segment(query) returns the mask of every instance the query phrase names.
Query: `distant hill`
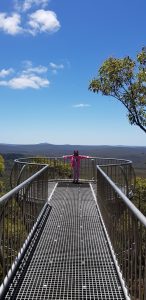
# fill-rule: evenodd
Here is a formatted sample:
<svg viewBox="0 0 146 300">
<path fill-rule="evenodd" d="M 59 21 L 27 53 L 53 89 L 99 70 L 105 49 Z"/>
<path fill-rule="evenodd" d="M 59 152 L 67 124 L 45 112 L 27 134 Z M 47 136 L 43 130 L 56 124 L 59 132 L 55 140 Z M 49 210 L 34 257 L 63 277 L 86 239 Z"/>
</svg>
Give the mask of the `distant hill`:
<svg viewBox="0 0 146 300">
<path fill-rule="evenodd" d="M 2 155 L 5 154 L 20 154 L 20 156 L 34 156 L 38 155 L 43 156 L 60 156 L 73 153 L 73 149 L 78 149 L 81 154 L 89 155 L 94 156 L 101 157 L 105 157 L 118 158 L 132 160 L 133 162 L 134 167 L 142 169 L 146 169 L 146 147 L 142 146 L 137 147 L 135 146 L 113 146 L 103 145 L 99 146 L 93 145 L 94 146 L 84 145 L 56 145 L 47 143 L 33 144 L 24 145 L 20 144 L 4 144 L 0 143 L 0 152 Z"/>
</svg>

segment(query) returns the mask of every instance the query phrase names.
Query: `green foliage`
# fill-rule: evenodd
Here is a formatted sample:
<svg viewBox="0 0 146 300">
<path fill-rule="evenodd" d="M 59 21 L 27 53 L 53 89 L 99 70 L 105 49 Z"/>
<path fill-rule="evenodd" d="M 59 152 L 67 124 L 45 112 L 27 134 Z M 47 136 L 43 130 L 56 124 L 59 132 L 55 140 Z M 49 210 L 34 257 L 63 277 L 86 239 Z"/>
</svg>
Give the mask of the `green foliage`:
<svg viewBox="0 0 146 300">
<path fill-rule="evenodd" d="M 48 177 L 51 178 L 70 178 L 72 173 L 70 163 L 66 162 L 63 160 L 61 160 L 53 158 L 52 159 L 48 158 L 36 157 L 37 158 L 34 158 L 33 162 L 41 164 L 48 164 L 49 169 L 48 170 Z"/>
<path fill-rule="evenodd" d="M 89 85 L 89 90 L 93 92 L 99 93 L 100 92 L 104 95 L 112 96 L 117 99 L 127 108 L 128 112 L 128 118 L 131 125 L 136 125 L 140 127 L 146 133 L 146 48 L 145 46 L 137 56 L 136 60 L 132 60 L 129 56 L 119 59 L 111 57 L 106 60 L 100 68 L 98 72 L 98 76 L 92 80 Z"/>
<path fill-rule="evenodd" d="M 3 181 L 0 180 L 0 196 L 4 188 L 4 184 Z"/>
<path fill-rule="evenodd" d="M 1 181 L 1 178 L 3 174 L 5 168 L 4 164 L 4 160 L 1 154 L 0 156 L 0 197 L 3 193 L 4 187 L 4 183 L 2 179 Z"/>
<path fill-rule="evenodd" d="M 4 170 L 4 160 L 1 154 L 0 157 L 0 172 L 1 174 Z"/>
<path fill-rule="evenodd" d="M 146 178 L 142 178 L 138 177 L 136 179 L 136 186 L 134 195 L 133 200 L 133 202 L 140 211 L 146 216 Z"/>
</svg>

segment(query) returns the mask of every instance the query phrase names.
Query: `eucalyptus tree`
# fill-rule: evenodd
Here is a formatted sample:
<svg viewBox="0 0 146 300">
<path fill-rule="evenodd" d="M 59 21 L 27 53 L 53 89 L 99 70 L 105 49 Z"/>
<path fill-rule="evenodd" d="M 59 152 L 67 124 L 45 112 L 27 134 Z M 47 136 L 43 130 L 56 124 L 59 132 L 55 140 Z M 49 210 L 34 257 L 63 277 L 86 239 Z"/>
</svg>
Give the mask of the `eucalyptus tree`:
<svg viewBox="0 0 146 300">
<path fill-rule="evenodd" d="M 146 134 L 146 47 L 143 47 L 141 51 L 137 55 L 135 60 L 128 56 L 123 58 L 119 58 L 109 57 L 102 65 L 99 69 L 97 76 L 91 80 L 89 86 L 89 90 L 95 93 L 100 93 L 101 91 L 102 95 L 111 96 L 115 98 L 121 102 L 125 106 L 127 110 L 127 116 L 131 125 L 138 125 Z"/>
</svg>

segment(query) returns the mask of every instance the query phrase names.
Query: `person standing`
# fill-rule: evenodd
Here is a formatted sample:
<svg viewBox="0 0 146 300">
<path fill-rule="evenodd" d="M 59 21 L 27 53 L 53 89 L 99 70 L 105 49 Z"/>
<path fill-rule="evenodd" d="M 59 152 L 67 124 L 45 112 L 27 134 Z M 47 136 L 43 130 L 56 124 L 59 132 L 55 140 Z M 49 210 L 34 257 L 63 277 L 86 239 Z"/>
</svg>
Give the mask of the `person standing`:
<svg viewBox="0 0 146 300">
<path fill-rule="evenodd" d="M 73 170 L 73 181 L 74 183 L 78 183 L 79 181 L 79 176 L 80 166 L 80 162 L 82 159 L 86 159 L 90 158 L 89 156 L 79 155 L 79 154 L 78 150 L 74 150 L 74 151 L 73 155 L 67 155 L 62 157 L 65 159 L 69 158 L 70 160 L 71 166 Z"/>
</svg>

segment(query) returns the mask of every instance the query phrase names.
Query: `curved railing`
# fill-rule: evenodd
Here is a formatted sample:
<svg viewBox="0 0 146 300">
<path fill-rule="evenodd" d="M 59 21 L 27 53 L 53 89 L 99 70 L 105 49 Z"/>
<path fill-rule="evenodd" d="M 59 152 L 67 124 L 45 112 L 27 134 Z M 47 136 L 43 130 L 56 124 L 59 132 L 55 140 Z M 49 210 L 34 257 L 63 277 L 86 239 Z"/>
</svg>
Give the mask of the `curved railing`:
<svg viewBox="0 0 146 300">
<path fill-rule="evenodd" d="M 81 161 L 80 172 L 80 180 L 95 181 L 97 180 L 96 175 L 96 165 L 100 165 L 104 171 L 119 187 L 129 197 L 133 196 L 133 191 L 135 187 L 135 175 L 134 170 L 132 166 L 132 162 L 129 160 L 119 159 L 113 158 L 109 158 L 91 157 L 93 158 L 83 160 Z M 69 161 L 65 160 L 61 157 L 29 157 L 27 158 L 21 158 L 16 160 L 12 170 L 11 177 L 11 184 L 12 188 L 22 182 L 32 174 L 35 170 L 39 170 L 41 165 L 44 164 L 48 166 L 48 180 L 58 180 L 65 179 L 67 180 L 72 178 L 72 172 Z"/>
</svg>

